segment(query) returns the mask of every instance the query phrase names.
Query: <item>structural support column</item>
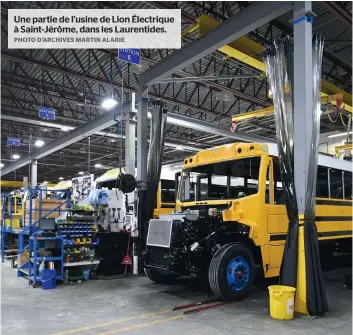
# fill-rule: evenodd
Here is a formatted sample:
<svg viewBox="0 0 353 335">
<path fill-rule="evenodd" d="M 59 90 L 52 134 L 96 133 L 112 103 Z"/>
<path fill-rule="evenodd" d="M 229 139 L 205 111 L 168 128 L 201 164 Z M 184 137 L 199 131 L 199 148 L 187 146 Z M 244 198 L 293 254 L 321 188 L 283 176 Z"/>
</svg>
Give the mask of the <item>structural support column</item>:
<svg viewBox="0 0 353 335">
<path fill-rule="evenodd" d="M 132 93 L 131 98 L 131 102 L 130 106 L 129 111 L 125 116 L 125 170 L 127 174 L 136 175 L 135 170 L 136 152 L 135 145 L 135 141 L 136 121 L 134 120 L 137 111 L 135 105 L 135 93 Z M 137 244 L 138 230 L 135 224 L 131 232 L 133 239 L 133 274 L 138 275 L 138 269 L 139 259 L 137 251 L 138 247 Z M 130 204 L 134 203 L 134 193 L 130 193 L 126 195 L 128 198 L 128 203 Z"/>
<path fill-rule="evenodd" d="M 37 180 L 37 160 L 33 160 L 31 163 L 31 188 L 35 188 L 36 187 L 38 183 Z"/>
<path fill-rule="evenodd" d="M 24 191 L 28 190 L 28 177 L 23 177 L 23 187 Z"/>
<path fill-rule="evenodd" d="M 138 223 L 139 245 L 138 250 L 134 250 L 134 254 L 140 258 L 144 247 L 145 233 L 144 226 L 145 228 L 145 219 L 146 215 L 144 208 L 146 198 L 147 184 L 147 171 L 148 141 L 147 143 L 148 123 L 147 113 L 148 109 L 148 88 L 145 86 L 140 86 L 138 96 L 137 132 L 137 178 L 139 182 L 138 191 Z M 142 271 L 143 264 L 140 264 L 139 271 Z"/>
<path fill-rule="evenodd" d="M 138 102 L 137 128 L 137 177 L 139 181 L 144 182 L 146 188 L 141 187 L 141 189 L 146 189 L 147 173 L 147 166 L 148 144 L 147 140 L 148 126 L 148 119 L 147 115 L 148 107 L 148 87 L 139 87 Z"/>
<path fill-rule="evenodd" d="M 311 13 L 312 5 L 310 1 L 294 2 L 294 18 L 293 22 L 294 28 L 294 127 L 294 176 L 299 218 L 298 245 L 298 257 L 297 288 L 295 302 L 295 311 L 299 313 L 308 314 L 307 309 L 306 275 L 305 264 L 304 235 L 304 221 L 305 199 L 308 179 L 309 159 L 313 125 L 312 108 L 313 83 L 312 58 L 312 25 L 311 21 L 306 19 L 305 14 Z"/>
<path fill-rule="evenodd" d="M 132 93 L 131 105 L 129 113 L 126 115 L 125 126 L 125 167 L 126 173 L 130 174 L 135 176 L 135 159 L 136 161 L 135 142 L 136 122 L 134 119 L 136 115 L 135 100 L 135 93 Z"/>
</svg>

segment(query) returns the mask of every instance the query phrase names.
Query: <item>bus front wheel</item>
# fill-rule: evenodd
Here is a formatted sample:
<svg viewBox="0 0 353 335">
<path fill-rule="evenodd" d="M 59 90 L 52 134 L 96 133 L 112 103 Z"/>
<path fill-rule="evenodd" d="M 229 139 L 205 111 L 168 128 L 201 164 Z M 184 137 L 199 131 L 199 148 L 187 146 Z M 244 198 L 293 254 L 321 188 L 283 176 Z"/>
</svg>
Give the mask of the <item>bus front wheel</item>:
<svg viewBox="0 0 353 335">
<path fill-rule="evenodd" d="M 252 252 L 245 246 L 239 243 L 232 244 L 228 244 L 220 248 L 214 255 L 211 261 L 209 269 L 209 282 L 211 289 L 216 297 L 225 300 L 242 300 L 249 294 L 254 280 L 255 268 L 254 258 Z"/>
</svg>

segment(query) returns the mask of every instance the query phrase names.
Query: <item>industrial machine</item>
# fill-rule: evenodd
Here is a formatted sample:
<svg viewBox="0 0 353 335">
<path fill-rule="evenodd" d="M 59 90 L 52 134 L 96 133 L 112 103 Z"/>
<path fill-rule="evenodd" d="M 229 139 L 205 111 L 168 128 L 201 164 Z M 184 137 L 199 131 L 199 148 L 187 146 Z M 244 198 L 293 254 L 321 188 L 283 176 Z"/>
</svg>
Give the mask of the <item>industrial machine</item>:
<svg viewBox="0 0 353 335">
<path fill-rule="evenodd" d="M 146 274 L 152 280 L 159 283 L 167 283 L 175 279 L 180 275 L 197 275 L 208 278 L 211 289 L 217 297 L 227 300 L 242 300 L 250 291 L 256 275 L 267 278 L 278 276 L 281 264 L 288 224 L 278 163 L 277 146 L 272 144 L 235 143 L 202 151 L 191 157 L 185 159 L 176 203 L 176 211 L 170 214 L 161 214 L 158 219 L 151 219 L 148 224 L 144 262 Z M 352 231 L 352 167 L 349 162 L 326 156 L 319 155 L 319 165 L 318 169 L 316 218 L 320 243 L 324 245 L 325 257 L 329 257 L 339 248 L 351 253 Z"/>
</svg>

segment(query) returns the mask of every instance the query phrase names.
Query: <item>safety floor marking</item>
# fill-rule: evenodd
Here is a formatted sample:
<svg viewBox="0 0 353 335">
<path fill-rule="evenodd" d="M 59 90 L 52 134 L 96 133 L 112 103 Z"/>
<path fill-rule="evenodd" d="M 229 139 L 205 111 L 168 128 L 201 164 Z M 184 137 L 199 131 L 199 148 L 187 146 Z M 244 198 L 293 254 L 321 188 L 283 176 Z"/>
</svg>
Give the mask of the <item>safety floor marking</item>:
<svg viewBox="0 0 353 335">
<path fill-rule="evenodd" d="M 151 313 L 145 314 L 140 315 L 111 321 L 104 323 L 74 329 L 51 334 L 49 335 L 65 335 L 77 333 L 103 327 L 126 322 L 138 319 L 160 315 L 172 312 L 172 309 L 166 309 L 168 310 L 163 310 Z"/>
<path fill-rule="evenodd" d="M 157 316 L 173 312 L 177 312 L 172 309 L 168 309 L 151 313 L 138 315 L 136 316 L 115 320 L 108 322 L 74 329 L 51 334 L 49 335 L 65 335 L 83 332 L 86 331 L 91 331 L 97 329 L 101 332 L 101 328 L 108 326 L 115 325 L 123 323 L 134 320 Z M 128 326 L 121 328 L 113 329 L 94 334 L 95 335 L 110 335 L 147 327 L 158 324 L 187 317 L 187 315 L 184 311 L 183 314 L 180 314 L 161 319 L 159 319 L 134 325 Z M 225 307 L 233 304 L 231 303 L 220 304 L 212 305 L 205 308 L 205 310 L 216 307 L 221 305 Z M 200 308 L 196 308 L 194 312 L 198 312 Z M 192 313 L 193 308 L 187 311 Z"/>
<path fill-rule="evenodd" d="M 183 318 L 188 317 L 185 315 L 178 315 L 176 316 L 175 316 L 163 319 L 159 319 L 154 321 L 144 323 L 117 329 L 97 334 L 95 335 L 108 335 L 115 334 L 136 329 L 143 328 L 157 324 Z"/>
</svg>

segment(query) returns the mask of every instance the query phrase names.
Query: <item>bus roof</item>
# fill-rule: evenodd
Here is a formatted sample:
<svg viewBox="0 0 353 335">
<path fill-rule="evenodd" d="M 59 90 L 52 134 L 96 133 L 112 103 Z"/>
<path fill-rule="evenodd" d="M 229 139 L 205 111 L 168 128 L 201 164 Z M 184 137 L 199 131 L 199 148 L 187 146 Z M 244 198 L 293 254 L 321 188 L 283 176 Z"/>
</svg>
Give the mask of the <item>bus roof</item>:
<svg viewBox="0 0 353 335">
<path fill-rule="evenodd" d="M 184 159 L 183 167 L 186 168 L 202 165 L 210 164 L 234 159 L 241 158 L 245 158 L 249 156 L 262 155 L 267 152 L 271 156 L 278 156 L 278 151 L 276 143 L 254 143 L 234 142 L 236 143 L 227 144 L 200 151 L 193 156 Z M 341 160 L 330 156 L 319 154 L 318 161 L 319 165 L 347 171 L 352 171 L 352 163 L 347 161 Z"/>
<path fill-rule="evenodd" d="M 336 158 L 328 155 L 320 154 L 318 156 L 318 165 L 347 171 L 352 171 L 352 162 L 347 161 Z M 278 150 L 277 145 L 272 143 L 268 143 L 269 153 L 272 156 L 278 156 Z"/>
</svg>

